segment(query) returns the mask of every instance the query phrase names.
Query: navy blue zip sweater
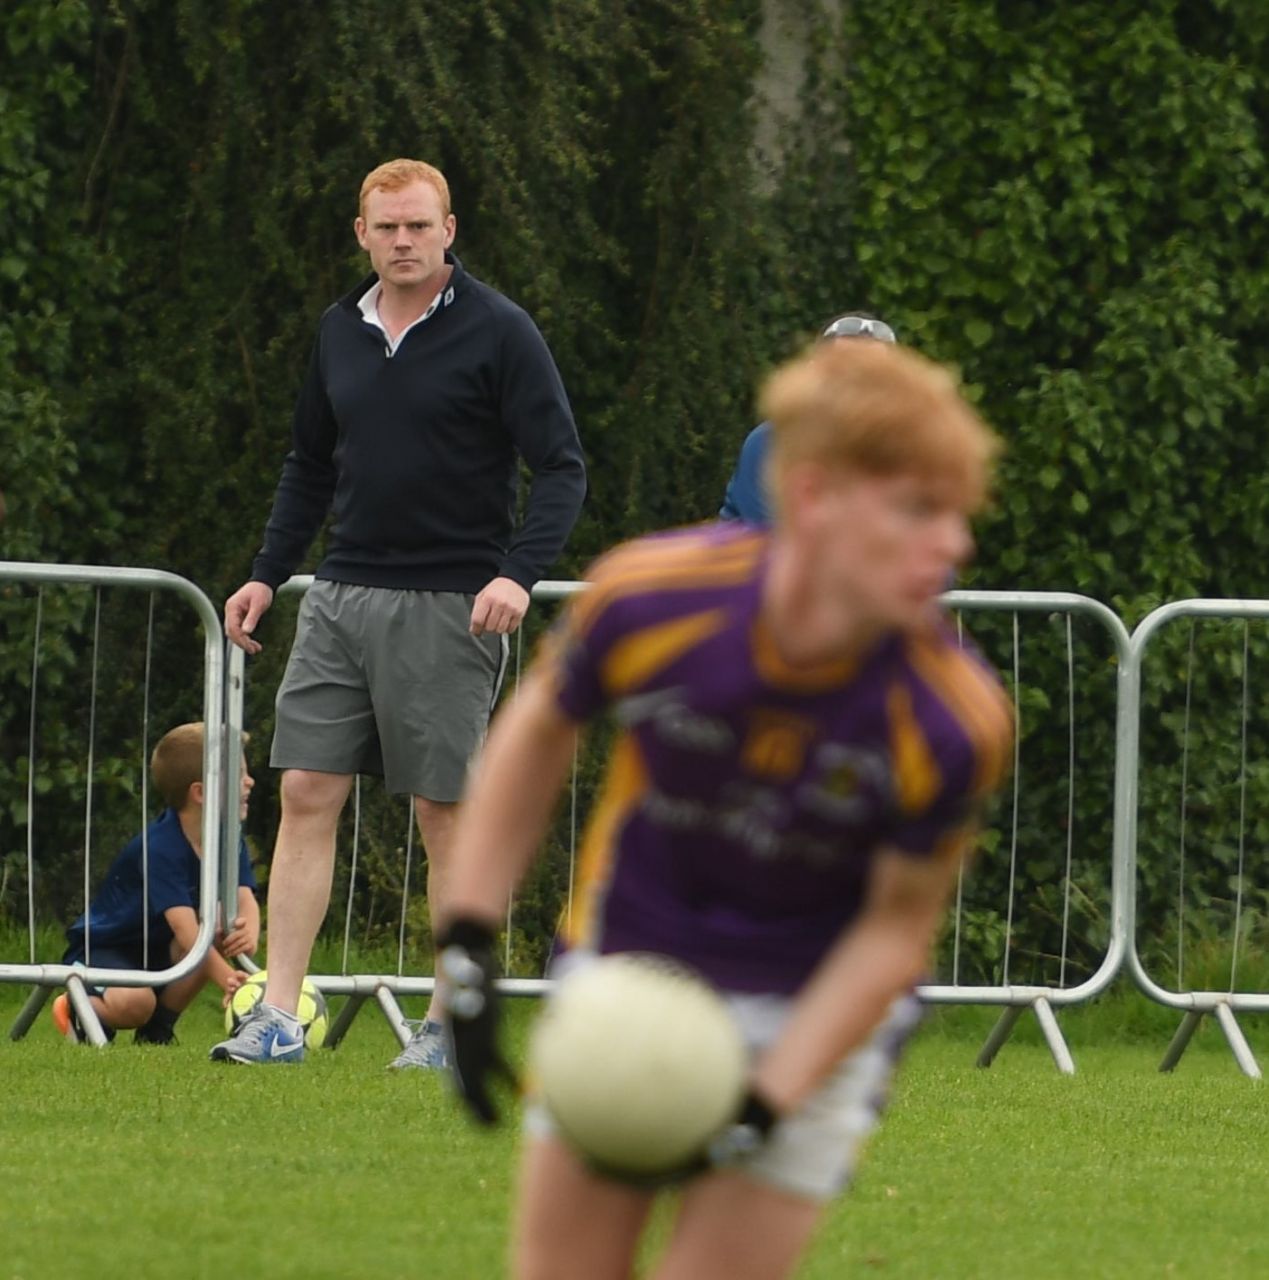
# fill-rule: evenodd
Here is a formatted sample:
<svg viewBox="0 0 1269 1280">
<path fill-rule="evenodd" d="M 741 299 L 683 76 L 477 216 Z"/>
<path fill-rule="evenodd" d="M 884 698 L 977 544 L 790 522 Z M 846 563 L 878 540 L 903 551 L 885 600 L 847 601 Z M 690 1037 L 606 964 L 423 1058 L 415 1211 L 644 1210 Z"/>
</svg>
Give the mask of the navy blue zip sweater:
<svg viewBox="0 0 1269 1280">
<path fill-rule="evenodd" d="M 251 578 L 275 588 L 297 570 L 332 505 L 333 523 L 327 554 L 315 573 L 320 578 L 359 585 L 477 593 L 494 577 L 507 576 L 529 590 L 560 552 L 579 513 L 586 486 L 583 456 L 565 390 L 545 341 L 525 311 L 467 273 L 452 254 L 445 255 L 453 267 L 439 310 L 408 333 L 390 357 L 383 332 L 364 320 L 356 304 L 377 279 L 373 274 L 324 313 L 294 417 L 292 441 Z M 513 536 L 518 454 L 534 473 L 523 522 Z"/>
</svg>

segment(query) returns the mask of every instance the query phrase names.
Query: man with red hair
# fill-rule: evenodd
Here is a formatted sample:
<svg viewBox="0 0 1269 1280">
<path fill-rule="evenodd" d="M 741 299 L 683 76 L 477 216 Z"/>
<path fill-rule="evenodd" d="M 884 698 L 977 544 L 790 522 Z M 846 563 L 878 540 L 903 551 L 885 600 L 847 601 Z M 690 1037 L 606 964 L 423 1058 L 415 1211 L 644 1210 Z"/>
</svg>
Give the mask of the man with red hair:
<svg viewBox="0 0 1269 1280">
<path fill-rule="evenodd" d="M 282 812 L 269 883 L 269 963 L 266 996 L 236 1035 L 212 1048 L 212 1059 L 246 1063 L 299 1062 L 304 1036 L 295 1015 L 300 986 L 329 900 L 338 818 L 357 772 L 381 774 L 390 792 L 411 795 L 428 862 L 428 904 L 433 913 L 445 899 L 452 827 L 470 759 L 482 740 L 504 668 L 508 635 L 521 624 L 534 583 L 559 555 L 586 492 L 584 462 L 566 393 L 545 341 L 524 309 L 467 273 L 451 250 L 457 227 L 447 182 L 438 168 L 403 158 L 377 167 L 363 181 L 354 232 L 373 272 L 324 314 L 294 417 L 292 441 L 250 580 L 225 603 L 225 633 L 249 654 L 261 649 L 253 633 L 280 585 L 297 570 L 330 509 L 333 521 L 328 548 L 301 608 L 294 646 L 279 694 L 271 764 L 282 771 Z M 440 1024 L 429 1012 L 394 1067 L 436 1068 L 446 1061 Z M 534 476 L 518 529 L 512 525 L 520 460 Z"/>
</svg>

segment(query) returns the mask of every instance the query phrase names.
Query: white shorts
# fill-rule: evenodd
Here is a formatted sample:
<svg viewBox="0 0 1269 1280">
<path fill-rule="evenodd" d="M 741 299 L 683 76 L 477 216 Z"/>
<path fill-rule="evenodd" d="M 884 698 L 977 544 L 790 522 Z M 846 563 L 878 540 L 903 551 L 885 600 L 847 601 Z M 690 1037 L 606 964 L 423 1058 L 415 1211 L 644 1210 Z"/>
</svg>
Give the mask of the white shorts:
<svg viewBox="0 0 1269 1280">
<path fill-rule="evenodd" d="M 865 1044 L 841 1060 L 821 1085 L 797 1109 L 780 1120 L 757 1152 L 731 1167 L 788 1193 L 823 1202 L 845 1190 L 852 1178 L 863 1143 L 877 1125 L 887 1103 L 894 1073 L 904 1045 L 922 1018 L 922 1005 L 913 993 L 898 997 Z M 776 1040 L 792 1007 L 794 997 L 768 994 L 725 993 L 725 998 L 737 1021 L 753 1058 Z M 559 1136 L 553 1120 L 541 1102 L 533 1100 L 525 1111 L 524 1128 L 529 1137 Z"/>
</svg>

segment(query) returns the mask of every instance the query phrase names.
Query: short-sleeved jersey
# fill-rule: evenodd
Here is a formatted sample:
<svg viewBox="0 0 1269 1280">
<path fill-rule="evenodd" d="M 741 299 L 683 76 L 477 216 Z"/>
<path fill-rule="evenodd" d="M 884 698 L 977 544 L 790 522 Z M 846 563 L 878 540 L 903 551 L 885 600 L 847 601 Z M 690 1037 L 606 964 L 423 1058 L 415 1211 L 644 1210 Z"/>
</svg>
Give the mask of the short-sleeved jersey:
<svg viewBox="0 0 1269 1280">
<path fill-rule="evenodd" d="M 174 907 L 186 906 L 198 910 L 200 899 L 201 861 L 182 830 L 176 810 L 166 809 L 146 830 L 148 869 L 148 895 L 143 893 L 143 844 L 141 834 L 133 838 L 114 859 L 98 892 L 92 897 L 87 914 L 89 945 L 140 952 L 143 946 L 145 909 L 149 908 L 149 949 L 147 966 L 151 969 L 165 969 L 170 963 L 170 945 L 174 935 L 163 913 Z M 68 940 L 67 963 L 85 960 L 85 915 L 81 914 L 66 931 Z M 257 887 L 244 841 L 239 842 L 239 884 L 253 890 Z"/>
<path fill-rule="evenodd" d="M 914 858 L 958 857 L 975 829 L 982 800 L 998 785 L 1008 766 L 1014 718 L 999 678 L 946 621 L 922 636 L 889 633 L 866 652 L 812 668 L 792 668 L 781 659 L 760 610 L 769 536 L 750 528 L 718 523 L 646 538 L 620 547 L 595 565 L 589 589 L 573 601 L 542 655 L 564 714 L 581 722 L 610 706 L 619 730 L 606 781 L 583 842 L 577 888 L 562 941 L 603 951 L 647 949 L 682 959 L 727 990 L 793 992 L 861 909 L 879 850 L 892 849 Z"/>
</svg>

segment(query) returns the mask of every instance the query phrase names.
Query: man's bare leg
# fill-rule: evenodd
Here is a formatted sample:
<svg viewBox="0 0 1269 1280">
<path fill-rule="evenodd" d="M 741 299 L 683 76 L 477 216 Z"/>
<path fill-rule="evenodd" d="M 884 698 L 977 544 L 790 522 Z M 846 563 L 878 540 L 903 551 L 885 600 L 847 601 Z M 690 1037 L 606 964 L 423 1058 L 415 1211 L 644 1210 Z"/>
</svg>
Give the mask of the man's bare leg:
<svg viewBox="0 0 1269 1280">
<path fill-rule="evenodd" d="M 268 937 L 266 1002 L 294 1015 L 304 977 L 308 968 L 313 945 L 328 908 L 334 864 L 337 822 L 352 785 L 352 776 L 308 770 L 292 769 L 284 771 L 281 783 L 281 817 L 268 885 Z"/>
<path fill-rule="evenodd" d="M 415 795 L 414 800 L 415 813 L 427 859 L 427 888 L 429 915 L 435 937 L 442 906 L 445 901 L 451 870 L 450 850 L 459 807 L 457 803 L 440 803 Z M 441 1018 L 438 991 L 434 989 L 427 1013 L 427 1019 L 438 1022 Z M 438 971 L 434 961 L 434 973 Z"/>
</svg>

